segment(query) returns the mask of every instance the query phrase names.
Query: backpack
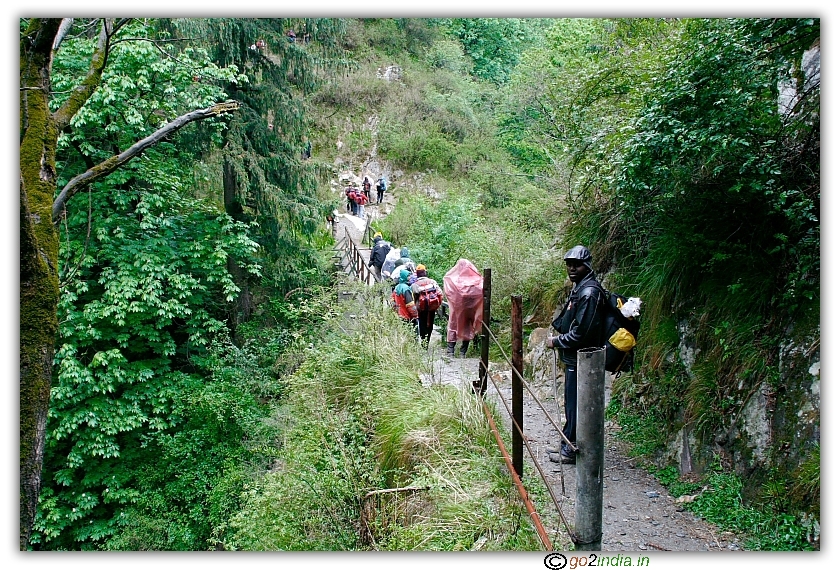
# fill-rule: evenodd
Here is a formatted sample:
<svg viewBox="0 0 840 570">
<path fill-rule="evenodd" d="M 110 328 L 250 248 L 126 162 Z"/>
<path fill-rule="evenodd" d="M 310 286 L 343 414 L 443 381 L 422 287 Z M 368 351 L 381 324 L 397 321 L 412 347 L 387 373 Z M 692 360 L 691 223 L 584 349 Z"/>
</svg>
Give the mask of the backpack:
<svg viewBox="0 0 840 570">
<path fill-rule="evenodd" d="M 619 375 L 626 371 L 632 371 L 634 363 L 635 351 L 640 325 L 638 318 L 642 301 L 637 298 L 629 298 L 614 292 L 603 290 L 605 294 L 605 310 L 603 323 L 604 331 L 604 340 L 606 348 L 605 367 L 607 371 Z"/>
<path fill-rule="evenodd" d="M 638 298 L 629 298 L 617 293 L 608 291 L 601 286 L 603 307 L 604 311 L 602 324 L 603 330 L 603 341 L 606 348 L 605 363 L 605 369 L 609 372 L 620 376 L 622 372 L 633 370 L 635 351 L 640 325 L 638 318 L 642 301 Z M 562 312 L 552 321 L 552 327 L 559 332 L 563 314 Z M 627 317 L 621 310 L 628 314 Z"/>
<path fill-rule="evenodd" d="M 386 189 L 386 182 L 384 178 L 380 178 L 379 182 L 379 186 L 382 191 L 384 192 Z"/>
<path fill-rule="evenodd" d="M 416 284 L 419 290 L 417 305 L 419 311 L 428 311 L 435 312 L 442 305 L 442 297 L 441 292 L 435 282 L 430 279 L 427 279 L 422 282 Z"/>
</svg>

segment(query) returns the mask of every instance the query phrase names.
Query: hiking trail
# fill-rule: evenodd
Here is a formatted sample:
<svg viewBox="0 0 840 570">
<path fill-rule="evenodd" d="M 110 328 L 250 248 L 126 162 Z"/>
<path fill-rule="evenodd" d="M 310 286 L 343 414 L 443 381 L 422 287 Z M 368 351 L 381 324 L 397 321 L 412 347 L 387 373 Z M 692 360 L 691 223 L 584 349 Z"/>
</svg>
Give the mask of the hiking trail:
<svg viewBox="0 0 840 570">
<path fill-rule="evenodd" d="M 618 426 L 607 420 L 605 427 L 605 451 L 603 497 L 603 525 L 602 548 L 604 552 L 634 552 L 650 550 L 675 551 L 721 551 L 742 550 L 738 537 L 733 533 L 719 531 L 715 526 L 683 508 L 651 474 L 641 467 L 639 462 L 627 454 L 628 445 L 617 438 Z M 569 524 L 574 524 L 576 466 L 550 462 L 547 448 L 559 446 L 559 434 L 526 389 L 523 395 L 523 415 L 524 431 Z M 427 351 L 429 372 L 419 378 L 425 387 L 441 383 L 471 391 L 471 383 L 478 379 L 479 361 L 475 348 L 471 346 L 466 358 L 446 356 L 441 336 L 440 322 L 436 322 Z M 499 398 L 511 405 L 511 371 L 506 362 L 501 364 L 490 362 L 486 399 L 496 404 L 502 418 L 501 428 L 510 433 L 511 421 Z M 346 212 L 337 211 L 335 233 L 339 240 L 346 230 L 358 246 L 366 264 L 371 251 L 361 240 L 367 222 Z M 554 390 L 548 373 L 543 378 L 525 379 L 556 423 L 562 426 L 562 416 L 553 398 Z M 554 507 L 538 513 L 556 546 L 569 544 L 569 538 Z M 386 202 L 367 206 L 366 213 L 376 219 L 385 215 L 393 206 L 393 196 L 386 192 Z M 526 349 L 525 360 L 551 357 L 540 341 L 531 341 Z M 524 453 L 525 469 L 533 469 L 533 462 L 526 449 Z M 532 339 L 544 339 L 546 329 L 538 329 L 532 333 Z M 563 376 L 561 372 L 557 381 L 557 394 L 563 394 Z M 606 383 L 607 403 L 610 395 L 611 377 L 608 373 Z"/>
</svg>

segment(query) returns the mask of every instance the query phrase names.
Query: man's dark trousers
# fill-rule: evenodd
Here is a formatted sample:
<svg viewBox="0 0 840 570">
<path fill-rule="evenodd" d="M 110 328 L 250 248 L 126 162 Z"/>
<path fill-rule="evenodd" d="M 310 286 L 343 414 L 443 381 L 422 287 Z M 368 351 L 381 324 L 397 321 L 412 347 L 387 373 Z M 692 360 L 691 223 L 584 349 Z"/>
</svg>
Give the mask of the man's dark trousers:
<svg viewBox="0 0 840 570">
<path fill-rule="evenodd" d="M 564 400 L 564 411 L 566 419 L 562 432 L 570 442 L 576 443 L 576 425 L 577 403 L 577 379 L 576 366 L 566 364 L 565 373 Z M 569 448 L 567 443 L 563 440 L 561 446 L 561 453 L 568 456 L 574 456 L 573 451 Z"/>
</svg>

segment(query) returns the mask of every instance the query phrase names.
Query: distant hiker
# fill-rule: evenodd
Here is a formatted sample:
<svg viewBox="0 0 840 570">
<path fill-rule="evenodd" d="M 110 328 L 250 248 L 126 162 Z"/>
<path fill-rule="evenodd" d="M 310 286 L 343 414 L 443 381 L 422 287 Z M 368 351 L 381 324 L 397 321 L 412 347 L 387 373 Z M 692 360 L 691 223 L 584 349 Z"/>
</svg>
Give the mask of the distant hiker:
<svg viewBox="0 0 840 570">
<path fill-rule="evenodd" d="M 398 283 L 392 293 L 392 296 L 397 313 L 403 321 L 411 323 L 415 329 L 415 334 L 417 331 L 417 324 L 418 314 L 412 291 L 408 283 L 408 279 L 410 274 L 405 268 L 398 271 Z"/>
<path fill-rule="evenodd" d="M 570 442 L 576 443 L 577 379 L 577 350 L 589 348 L 601 348 L 604 344 L 602 336 L 603 307 L 602 288 L 592 268 L 592 256 L 588 249 L 582 245 L 576 245 L 564 255 L 569 278 L 573 284 L 572 290 L 559 316 L 554 322 L 559 324 L 559 336 L 549 336 L 546 343 L 549 348 L 561 348 L 561 359 L 565 366 L 564 411 L 566 420 L 562 432 Z M 576 460 L 574 453 L 564 440 L 560 447 L 560 455 L 561 463 L 573 464 Z"/>
<path fill-rule="evenodd" d="M 287 34 L 288 40 L 291 43 L 295 43 L 296 39 L 296 35 L 294 31 L 290 29 Z"/>
<path fill-rule="evenodd" d="M 456 343 L 462 341 L 460 350 L 461 356 L 465 358 L 471 339 L 477 347 L 482 329 L 481 325 L 483 316 L 483 277 L 473 263 L 465 259 L 459 259 L 455 266 L 444 275 L 444 291 L 448 301 L 449 315 L 447 326 L 447 355 L 454 356 Z"/>
<path fill-rule="evenodd" d="M 357 205 L 357 214 L 361 219 L 365 219 L 365 205 L 367 204 L 368 200 L 365 194 L 361 191 L 357 190 L 355 194 L 354 199 Z"/>
<path fill-rule="evenodd" d="M 432 335 L 435 316 L 437 309 L 441 306 L 443 297 L 443 292 L 435 280 L 428 277 L 425 265 L 421 264 L 416 267 L 416 280 L 411 286 L 418 312 L 418 324 L 420 340 L 424 347 L 427 347 Z"/>
<path fill-rule="evenodd" d="M 304 137 L 304 148 L 302 154 L 302 158 L 305 160 L 311 158 L 312 146 L 311 141 L 309 141 L 307 137 Z"/>
<path fill-rule="evenodd" d="M 354 188 L 349 185 L 345 189 L 345 195 L 347 199 L 347 206 L 346 208 L 349 213 L 355 214 L 355 202 L 353 198 L 353 194 Z"/>
<path fill-rule="evenodd" d="M 382 280 L 382 268 L 386 258 L 392 247 L 390 243 L 382 238 L 382 234 L 379 232 L 375 232 L 373 240 L 373 246 L 371 251 L 370 260 L 368 265 L 372 268 L 374 274 L 377 282 Z"/>
<path fill-rule="evenodd" d="M 381 204 L 384 198 L 384 194 L 386 189 L 386 182 L 384 177 L 380 177 L 376 183 L 377 197 L 377 204 Z"/>
<path fill-rule="evenodd" d="M 371 187 L 371 183 L 370 179 L 366 176 L 365 175 L 363 182 L 363 191 L 365 194 L 369 203 L 371 200 L 371 192 L 370 194 Z"/>
</svg>

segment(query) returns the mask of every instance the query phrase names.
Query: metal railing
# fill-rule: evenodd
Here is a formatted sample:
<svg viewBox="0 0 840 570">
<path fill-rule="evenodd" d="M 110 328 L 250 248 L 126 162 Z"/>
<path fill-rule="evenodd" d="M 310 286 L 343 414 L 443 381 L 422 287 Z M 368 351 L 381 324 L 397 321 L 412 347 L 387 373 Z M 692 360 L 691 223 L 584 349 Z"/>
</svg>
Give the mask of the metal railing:
<svg viewBox="0 0 840 570">
<path fill-rule="evenodd" d="M 349 231 L 345 226 L 345 235 L 341 242 L 345 253 L 342 257 L 340 262 L 347 272 L 354 275 L 360 281 L 368 285 L 371 285 L 377 282 L 376 276 L 369 268 L 364 258 L 358 245 L 355 243 L 350 235 Z"/>
</svg>

